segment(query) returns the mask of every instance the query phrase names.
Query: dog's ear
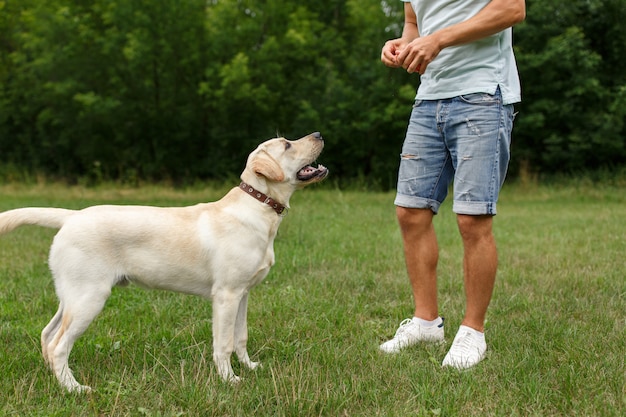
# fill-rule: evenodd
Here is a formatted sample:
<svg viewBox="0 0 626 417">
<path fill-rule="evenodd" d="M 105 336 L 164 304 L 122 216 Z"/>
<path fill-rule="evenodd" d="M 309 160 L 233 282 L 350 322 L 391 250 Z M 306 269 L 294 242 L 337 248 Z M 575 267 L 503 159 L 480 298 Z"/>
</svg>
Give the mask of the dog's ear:
<svg viewBox="0 0 626 417">
<path fill-rule="evenodd" d="M 253 160 L 251 165 L 252 169 L 257 175 L 261 175 L 272 181 L 277 182 L 282 182 L 285 177 L 284 173 L 281 167 L 275 159 L 265 151 L 260 151 Z"/>
</svg>

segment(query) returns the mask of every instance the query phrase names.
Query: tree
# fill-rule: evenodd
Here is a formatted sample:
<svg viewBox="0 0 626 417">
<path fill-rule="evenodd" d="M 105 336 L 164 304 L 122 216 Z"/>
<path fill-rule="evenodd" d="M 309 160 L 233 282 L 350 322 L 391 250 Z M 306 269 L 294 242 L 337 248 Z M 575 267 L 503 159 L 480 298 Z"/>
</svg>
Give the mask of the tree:
<svg viewBox="0 0 626 417">
<path fill-rule="evenodd" d="M 337 179 L 361 178 L 385 188 L 394 188 L 400 150 L 419 77 L 381 64 L 379 51 L 386 40 L 400 36 L 403 22 L 403 3 L 396 0 L 337 0 L 288 2 L 273 0 L 23 0 L 0 0 L 0 168 L 13 165 L 28 171 L 72 179 L 86 177 L 128 180 L 136 179 L 185 181 L 200 178 L 228 178 L 238 175 L 249 152 L 262 140 L 278 135 L 294 138 L 320 130 L 328 143 L 322 159 Z M 619 66 L 626 54 L 626 31 L 621 23 L 626 17 L 626 0 L 527 0 L 527 20 L 514 28 L 515 48 L 522 80 L 523 96 L 514 130 L 513 175 L 522 161 L 539 171 L 550 172 L 616 166 L 625 162 L 626 73 Z"/>
<path fill-rule="evenodd" d="M 514 137 L 518 147 L 517 152 L 537 169 L 544 172 L 573 171 L 622 164 L 626 158 L 623 103 L 626 74 L 615 64 L 625 55 L 626 33 L 619 22 L 626 18 L 626 1 L 559 0 L 545 1 L 527 1 L 528 6 L 526 22 L 515 29 L 515 44 L 522 81 L 524 98 L 516 124 Z"/>
</svg>

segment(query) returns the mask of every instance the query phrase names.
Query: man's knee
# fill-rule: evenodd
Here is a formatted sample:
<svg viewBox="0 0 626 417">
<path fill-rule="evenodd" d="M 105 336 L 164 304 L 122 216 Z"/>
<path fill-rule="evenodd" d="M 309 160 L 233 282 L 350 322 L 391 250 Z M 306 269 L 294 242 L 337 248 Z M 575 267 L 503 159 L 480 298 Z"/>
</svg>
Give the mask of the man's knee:
<svg viewBox="0 0 626 417">
<path fill-rule="evenodd" d="M 477 240 L 492 236 L 493 215 L 465 215 L 459 214 L 457 217 L 457 222 L 460 233 L 464 241 L 468 241 Z"/>
<path fill-rule="evenodd" d="M 396 212 L 399 224 L 403 231 L 407 231 L 420 232 L 432 225 L 433 213 L 430 209 L 421 209 L 396 206 Z"/>
</svg>

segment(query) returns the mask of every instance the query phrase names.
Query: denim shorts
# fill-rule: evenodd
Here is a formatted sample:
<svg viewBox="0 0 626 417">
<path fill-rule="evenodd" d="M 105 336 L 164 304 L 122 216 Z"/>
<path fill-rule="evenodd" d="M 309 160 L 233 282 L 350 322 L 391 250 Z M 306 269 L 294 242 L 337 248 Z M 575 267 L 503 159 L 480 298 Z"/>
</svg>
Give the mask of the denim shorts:
<svg viewBox="0 0 626 417">
<path fill-rule="evenodd" d="M 499 88 L 494 95 L 483 93 L 470 94 L 442 100 L 417 100 L 414 104 L 401 154 L 395 205 L 410 208 L 429 208 L 436 214 L 448 193 L 449 186 L 453 182 L 453 211 L 458 214 L 479 215 L 495 215 L 498 196 L 505 178 L 510 158 L 511 133 L 514 116 L 513 105 L 503 105 Z"/>
</svg>

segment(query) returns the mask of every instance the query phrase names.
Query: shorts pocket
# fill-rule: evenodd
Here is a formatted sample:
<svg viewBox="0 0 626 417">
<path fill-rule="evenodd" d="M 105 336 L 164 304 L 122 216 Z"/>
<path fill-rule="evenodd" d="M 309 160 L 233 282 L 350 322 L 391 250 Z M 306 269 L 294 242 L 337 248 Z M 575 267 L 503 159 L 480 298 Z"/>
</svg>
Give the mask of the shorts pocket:
<svg viewBox="0 0 626 417">
<path fill-rule="evenodd" d="M 464 103 L 475 105 L 491 105 L 499 102 L 499 96 L 493 95 L 486 93 L 473 93 L 471 94 L 461 95 L 460 98 Z"/>
</svg>

